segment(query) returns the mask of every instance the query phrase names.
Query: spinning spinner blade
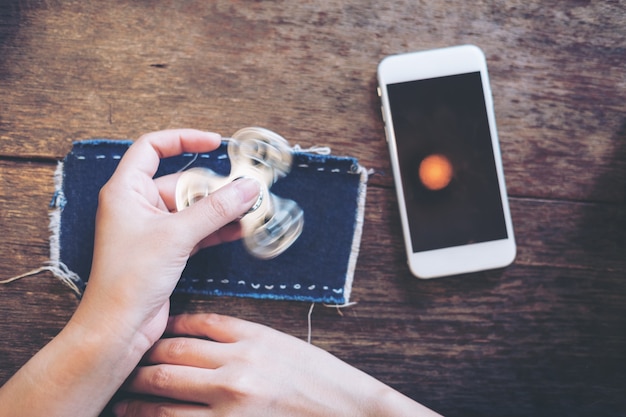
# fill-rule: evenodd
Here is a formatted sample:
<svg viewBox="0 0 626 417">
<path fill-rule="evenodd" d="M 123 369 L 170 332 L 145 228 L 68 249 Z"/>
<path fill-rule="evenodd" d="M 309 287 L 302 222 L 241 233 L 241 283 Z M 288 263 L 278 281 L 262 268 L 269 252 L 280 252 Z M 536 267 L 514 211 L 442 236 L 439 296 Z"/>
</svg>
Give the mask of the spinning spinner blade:
<svg viewBox="0 0 626 417">
<path fill-rule="evenodd" d="M 242 178 L 253 178 L 261 183 L 261 191 L 257 202 L 240 220 L 242 228 L 244 245 L 253 256 L 262 259 L 270 259 L 279 255 L 289 248 L 301 234 L 303 226 L 303 210 L 292 200 L 280 198 L 268 190 L 279 178 L 284 177 L 291 170 L 292 152 L 287 141 L 281 136 L 269 130 L 256 127 L 249 127 L 237 131 L 228 142 L 227 152 L 232 166 L 229 176 L 222 176 L 207 168 L 193 168 L 184 172 L 178 180 L 176 188 L 176 200 L 177 210 L 182 210 L 227 184 Z"/>
</svg>

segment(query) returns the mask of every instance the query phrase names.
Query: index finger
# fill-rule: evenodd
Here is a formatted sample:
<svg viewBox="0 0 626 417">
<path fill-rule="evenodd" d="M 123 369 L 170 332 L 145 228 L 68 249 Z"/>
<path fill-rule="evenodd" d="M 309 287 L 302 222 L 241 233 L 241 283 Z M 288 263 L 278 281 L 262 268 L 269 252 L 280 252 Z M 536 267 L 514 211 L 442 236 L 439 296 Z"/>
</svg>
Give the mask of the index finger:
<svg viewBox="0 0 626 417">
<path fill-rule="evenodd" d="M 262 325 L 250 322 L 233 317 L 212 313 L 205 314 L 184 314 L 170 317 L 167 326 L 166 333 L 172 335 L 187 336 L 206 337 L 217 342 L 228 343 L 233 343 L 246 338 L 254 336 L 258 332 L 268 328 Z"/>
<path fill-rule="evenodd" d="M 120 162 L 117 170 L 136 169 L 152 178 L 155 174 L 159 165 L 160 159 L 178 155 L 187 152 L 198 153 L 211 151 L 219 147 L 221 140 L 221 136 L 216 133 L 203 131 L 192 129 L 173 129 L 149 133 L 142 136 L 129 148 Z"/>
</svg>

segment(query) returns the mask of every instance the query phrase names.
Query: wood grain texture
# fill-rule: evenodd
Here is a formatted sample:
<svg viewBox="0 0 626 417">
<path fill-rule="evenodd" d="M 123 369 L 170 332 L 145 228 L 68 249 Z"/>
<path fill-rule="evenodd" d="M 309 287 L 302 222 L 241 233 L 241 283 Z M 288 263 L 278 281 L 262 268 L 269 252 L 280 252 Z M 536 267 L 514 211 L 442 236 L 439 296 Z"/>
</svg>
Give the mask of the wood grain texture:
<svg viewBox="0 0 626 417">
<path fill-rule="evenodd" d="M 595 182 L 597 175 L 624 178 L 626 161 L 624 146 L 624 106 L 621 93 L 626 89 L 623 67 L 625 14 L 622 1 L 588 2 L 564 1 L 548 8 L 541 2 L 407 2 L 333 1 L 320 3 L 264 2 L 121 2 L 104 8 L 99 2 L 7 2 L 4 10 L 11 35 L 2 49 L 4 70 L 1 79 L 0 154 L 60 158 L 68 151 L 71 141 L 93 137 L 134 138 L 148 131 L 177 126 L 205 128 L 229 134 L 246 125 L 263 125 L 302 145 L 331 144 L 337 153 L 358 156 L 368 168 L 389 170 L 375 90 L 375 65 L 388 54 L 461 43 L 478 43 L 485 51 L 489 62 L 506 171 L 511 195 L 624 201 L 624 188 Z"/>
<path fill-rule="evenodd" d="M 281 133 L 293 143 L 330 146 L 335 154 L 356 156 L 372 173 L 369 184 L 363 238 L 352 297 L 359 304 L 343 311 L 316 305 L 313 315 L 313 342 L 447 416 L 622 415 L 626 404 L 626 264 L 626 77 L 625 73 L 626 3 L 573 0 L 548 3 L 537 1 L 307 1 L 146 1 L 78 2 L 5 0 L 0 3 L 0 134 L 0 280 L 41 266 L 48 258 L 48 210 L 56 161 L 68 152 L 73 140 L 98 137 L 132 139 L 146 132 L 171 127 L 207 128 L 227 135 L 244 126 L 260 125 Z M 518 250 L 516 263 L 507 269 L 427 281 L 413 279 L 406 266 L 396 200 L 375 87 L 376 65 L 385 55 L 462 43 L 477 43 L 487 55 Z M 7 380 L 23 363 L 61 329 L 79 301 L 47 272 L 0 287 L 0 384 Z M 217 311 L 264 323 L 305 339 L 308 303 L 174 296 L 173 311 Z"/>
</svg>

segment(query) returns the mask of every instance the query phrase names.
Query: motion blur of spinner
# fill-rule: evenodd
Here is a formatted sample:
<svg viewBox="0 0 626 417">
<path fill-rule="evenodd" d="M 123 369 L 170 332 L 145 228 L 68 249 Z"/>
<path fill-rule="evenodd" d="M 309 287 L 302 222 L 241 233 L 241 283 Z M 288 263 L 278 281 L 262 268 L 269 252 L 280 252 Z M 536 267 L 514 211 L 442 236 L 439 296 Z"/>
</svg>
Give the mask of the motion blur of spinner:
<svg viewBox="0 0 626 417">
<path fill-rule="evenodd" d="M 261 259 L 270 259 L 279 255 L 289 248 L 301 234 L 304 222 L 303 211 L 295 201 L 278 197 L 269 190 L 276 181 L 290 173 L 292 162 L 292 151 L 287 142 L 283 137 L 267 129 L 256 127 L 248 127 L 237 131 L 228 141 L 228 155 L 231 162 L 231 170 L 228 176 L 222 176 L 207 168 L 193 168 L 184 172 L 178 181 L 176 189 L 176 204 L 179 211 L 184 209 L 229 183 L 244 178 L 252 178 L 259 182 L 261 191 L 258 199 L 249 212 L 240 219 L 244 245 L 251 255 Z"/>
</svg>

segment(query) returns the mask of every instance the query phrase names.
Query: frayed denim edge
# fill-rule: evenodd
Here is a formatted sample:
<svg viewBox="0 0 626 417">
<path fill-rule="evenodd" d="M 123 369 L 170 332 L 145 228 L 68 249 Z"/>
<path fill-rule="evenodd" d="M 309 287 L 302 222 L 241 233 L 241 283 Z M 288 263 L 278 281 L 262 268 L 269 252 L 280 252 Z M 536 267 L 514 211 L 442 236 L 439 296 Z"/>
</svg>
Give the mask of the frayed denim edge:
<svg viewBox="0 0 626 417">
<path fill-rule="evenodd" d="M 54 181 L 55 191 L 53 201 L 50 203 L 53 208 L 49 214 L 50 221 L 49 225 L 50 237 L 50 259 L 49 264 L 46 269 L 50 271 L 53 275 L 72 290 L 78 298 L 81 298 L 85 287 L 84 283 L 78 275 L 72 271 L 64 264 L 60 260 L 60 239 L 61 213 L 63 208 L 63 204 L 58 204 L 59 196 L 62 196 L 63 192 L 64 163 L 59 160 L 54 176 Z"/>
<path fill-rule="evenodd" d="M 349 257 L 344 288 L 344 303 L 348 304 L 350 300 L 353 282 L 358 256 L 360 251 L 360 247 L 362 236 L 362 231 L 364 223 L 364 215 L 367 189 L 368 175 L 368 171 L 363 166 L 359 165 L 358 171 L 360 175 L 360 180 L 358 192 L 357 212 L 355 220 L 354 235 L 353 235 L 351 252 Z"/>
</svg>

